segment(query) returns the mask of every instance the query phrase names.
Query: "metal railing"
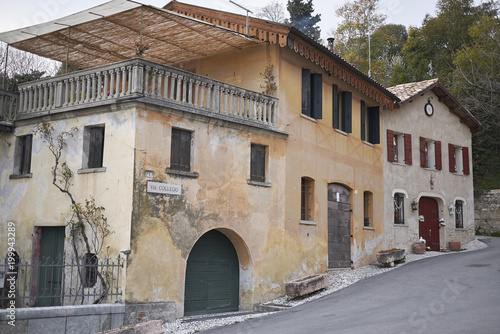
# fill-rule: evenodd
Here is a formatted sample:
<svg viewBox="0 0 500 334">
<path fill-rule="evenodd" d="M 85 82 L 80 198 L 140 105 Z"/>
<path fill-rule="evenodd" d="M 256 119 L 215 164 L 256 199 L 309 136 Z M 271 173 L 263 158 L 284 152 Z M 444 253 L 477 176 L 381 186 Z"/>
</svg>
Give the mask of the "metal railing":
<svg viewBox="0 0 500 334">
<path fill-rule="evenodd" d="M 72 110 L 76 108 L 97 106 L 116 102 L 120 100 L 144 97 L 149 101 L 163 103 L 174 108 L 178 106 L 187 111 L 202 112 L 208 116 L 218 114 L 229 120 L 233 119 L 243 120 L 268 127 L 277 128 L 278 108 L 278 99 L 259 93 L 248 90 L 203 76 L 138 58 L 130 60 L 26 83 L 19 86 L 19 98 L 15 118 L 20 119 L 52 113 Z"/>
<path fill-rule="evenodd" d="M 68 258 L 63 257 L 38 259 L 32 258 L 28 262 L 21 258 L 13 271 L 6 258 L 3 267 L 5 281 L 4 288 L 0 296 L 0 308 L 5 308 L 14 298 L 18 307 L 58 306 L 92 304 L 97 301 L 109 303 L 122 299 L 121 281 L 124 258 L 119 256 L 114 259 L 110 258 L 97 260 L 96 256 L 91 256 L 89 260 L 82 259 L 77 262 L 74 257 Z M 15 298 L 10 297 L 8 291 L 12 292 L 12 277 L 15 277 Z"/>
</svg>

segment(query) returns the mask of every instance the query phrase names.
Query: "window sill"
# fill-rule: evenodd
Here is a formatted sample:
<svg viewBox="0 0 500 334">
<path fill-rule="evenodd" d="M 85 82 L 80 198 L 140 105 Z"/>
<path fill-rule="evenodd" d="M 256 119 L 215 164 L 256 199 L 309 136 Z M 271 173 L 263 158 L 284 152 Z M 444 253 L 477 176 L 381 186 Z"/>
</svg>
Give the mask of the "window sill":
<svg viewBox="0 0 500 334">
<path fill-rule="evenodd" d="M 199 177 L 199 173 L 195 172 L 190 172 L 178 170 L 174 169 L 166 168 L 165 172 L 170 175 L 181 176 L 181 177 L 192 178 L 197 178 Z"/>
<path fill-rule="evenodd" d="M 19 179 L 32 178 L 33 176 L 33 174 L 31 173 L 27 173 L 25 174 L 13 174 L 9 175 L 9 179 Z"/>
<path fill-rule="evenodd" d="M 375 145 L 371 143 L 366 141 L 363 141 L 364 144 L 368 146 L 373 148 L 374 146 Z"/>
<path fill-rule="evenodd" d="M 307 120 L 311 121 L 315 123 L 317 123 L 317 120 L 309 116 L 305 115 L 301 113 L 300 115 Z"/>
<path fill-rule="evenodd" d="M 375 228 L 374 227 L 364 226 L 363 225 L 363 230 L 375 231 Z"/>
<path fill-rule="evenodd" d="M 299 222 L 300 225 L 304 225 L 317 226 L 317 222 L 313 221 L 301 220 Z"/>
<path fill-rule="evenodd" d="M 454 174 L 452 175 L 461 176 L 468 176 L 462 173 L 459 173 L 455 172 L 451 174 Z"/>
<path fill-rule="evenodd" d="M 410 226 L 406 224 L 393 224 L 394 227 L 406 227 L 406 228 Z"/>
<path fill-rule="evenodd" d="M 95 173 L 106 172 L 106 167 L 101 167 L 97 168 L 84 168 L 77 170 L 77 174 L 84 174 Z"/>
<path fill-rule="evenodd" d="M 436 170 L 438 169 L 425 167 L 422 169 L 427 170 L 432 172 L 436 172 L 441 170 Z"/>
<path fill-rule="evenodd" d="M 254 186 L 262 187 L 266 187 L 268 188 L 272 187 L 272 184 L 267 182 L 256 181 L 248 179 L 247 182 L 247 184 Z"/>
<path fill-rule="evenodd" d="M 334 128 L 334 131 L 346 137 L 348 137 L 348 133 L 336 128 Z"/>
<path fill-rule="evenodd" d="M 464 228 L 455 228 L 456 231 L 460 231 L 465 232 L 468 230 Z"/>
<path fill-rule="evenodd" d="M 405 167 L 409 167 L 412 166 L 403 162 L 390 162 L 394 165 Z"/>
</svg>

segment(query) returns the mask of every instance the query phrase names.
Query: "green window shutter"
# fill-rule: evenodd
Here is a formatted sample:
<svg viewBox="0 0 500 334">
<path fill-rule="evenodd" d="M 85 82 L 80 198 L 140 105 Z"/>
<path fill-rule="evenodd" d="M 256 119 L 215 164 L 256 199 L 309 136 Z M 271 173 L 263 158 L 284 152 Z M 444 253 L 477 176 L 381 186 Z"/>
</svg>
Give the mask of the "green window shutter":
<svg viewBox="0 0 500 334">
<path fill-rule="evenodd" d="M 312 95 L 311 102 L 311 116 L 315 119 L 322 119 L 322 74 L 314 73 L 311 76 L 311 91 Z"/>
<path fill-rule="evenodd" d="M 352 131 L 352 92 L 349 92 L 345 91 L 347 92 L 342 92 L 342 99 L 343 101 L 342 108 L 343 118 L 342 116 L 343 125 L 342 130 L 347 133 L 351 133 Z"/>
<path fill-rule="evenodd" d="M 334 84 L 332 88 L 332 103 L 333 123 L 333 127 L 337 129 L 339 128 L 339 115 L 338 96 L 338 89 L 337 85 Z"/>
<path fill-rule="evenodd" d="M 251 146 L 251 168 L 250 180 L 254 181 L 265 182 L 265 165 L 266 147 L 261 145 L 253 144 Z"/>
<path fill-rule="evenodd" d="M 365 141 L 366 139 L 366 133 L 365 129 L 366 125 L 365 114 L 365 110 L 366 106 L 365 105 L 365 101 L 361 100 L 360 117 L 361 115 L 361 140 Z"/>
<path fill-rule="evenodd" d="M 368 119 L 369 127 L 369 134 L 368 132 L 369 138 L 369 142 L 373 144 L 380 144 L 380 124 L 379 126 L 380 117 L 379 106 L 374 106 L 376 107 L 369 107 L 368 112 L 369 121 Z"/>
<path fill-rule="evenodd" d="M 310 70 L 306 69 L 302 69 L 302 114 L 309 116 L 311 116 L 311 81 Z"/>
<path fill-rule="evenodd" d="M 21 146 L 22 144 L 22 153 L 19 173 L 22 174 L 29 174 L 30 172 L 31 161 L 32 149 L 32 135 L 29 135 L 22 137 Z"/>
<path fill-rule="evenodd" d="M 174 128 L 172 129 L 171 150 L 171 157 L 170 168 L 179 170 L 184 171 L 190 171 L 190 161 L 191 139 L 191 132 Z"/>
</svg>

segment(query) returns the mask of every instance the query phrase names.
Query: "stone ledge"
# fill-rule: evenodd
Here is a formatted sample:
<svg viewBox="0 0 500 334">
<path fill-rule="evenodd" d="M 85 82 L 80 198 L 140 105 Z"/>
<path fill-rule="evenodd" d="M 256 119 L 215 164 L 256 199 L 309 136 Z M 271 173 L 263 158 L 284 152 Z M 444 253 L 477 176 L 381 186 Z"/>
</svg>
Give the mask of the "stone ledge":
<svg viewBox="0 0 500 334">
<path fill-rule="evenodd" d="M 97 333 L 98 334 L 159 334 L 163 333 L 162 326 L 162 320 L 153 320 L 118 329 L 115 329 L 103 332 Z"/>
</svg>

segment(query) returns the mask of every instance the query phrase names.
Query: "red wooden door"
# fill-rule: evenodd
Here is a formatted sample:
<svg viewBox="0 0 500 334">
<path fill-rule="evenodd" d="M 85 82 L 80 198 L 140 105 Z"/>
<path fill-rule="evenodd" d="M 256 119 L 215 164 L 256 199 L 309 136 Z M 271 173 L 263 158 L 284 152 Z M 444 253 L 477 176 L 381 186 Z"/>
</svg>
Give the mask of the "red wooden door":
<svg viewBox="0 0 500 334">
<path fill-rule="evenodd" d="M 424 221 L 419 221 L 419 232 L 420 236 L 426 240 L 426 245 L 432 249 L 430 250 L 436 251 L 440 251 L 439 230 L 439 215 L 438 204 L 436 200 L 431 198 L 423 197 L 419 199 L 419 215 L 424 217 Z"/>
</svg>

